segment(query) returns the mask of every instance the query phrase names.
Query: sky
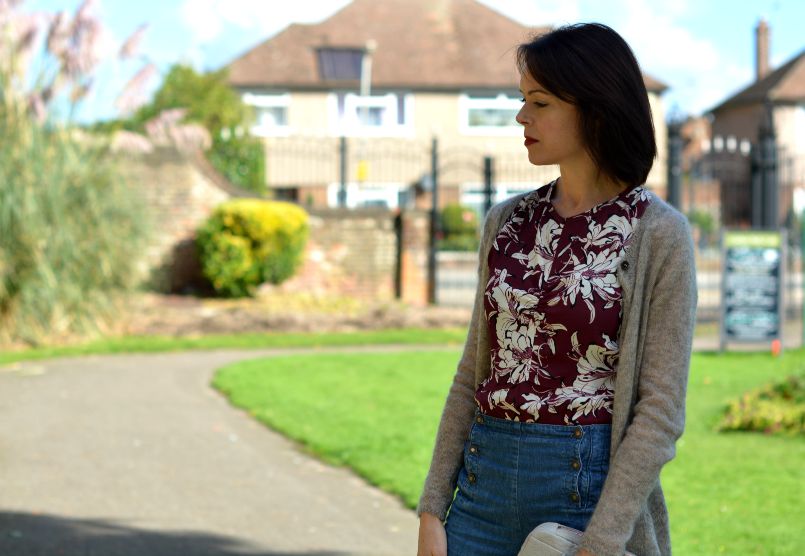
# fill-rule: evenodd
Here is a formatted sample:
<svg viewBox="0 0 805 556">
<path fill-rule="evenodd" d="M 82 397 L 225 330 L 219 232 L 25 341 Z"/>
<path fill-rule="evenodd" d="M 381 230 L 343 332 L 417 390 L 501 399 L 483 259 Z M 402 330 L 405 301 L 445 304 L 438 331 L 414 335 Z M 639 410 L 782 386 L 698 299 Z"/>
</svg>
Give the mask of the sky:
<svg viewBox="0 0 805 556">
<path fill-rule="evenodd" d="M 762 16 L 771 28 L 770 47 L 772 68 L 778 67 L 805 49 L 805 3 L 801 0 L 672 0 L 477 0 L 526 26 L 559 25 L 565 23 L 596 21 L 609 25 L 621 34 L 633 48 L 644 71 L 670 87 L 663 95 L 667 114 L 699 115 L 754 81 L 754 29 Z M 96 0 L 96 9 L 107 31 L 103 50 L 109 56 L 100 66 L 96 87 L 79 109 L 75 117 L 82 122 L 115 117 L 114 99 L 134 73 L 146 62 L 153 62 L 159 71 L 150 84 L 151 91 L 158 86 L 160 79 L 175 62 L 189 63 L 199 70 L 219 69 L 292 23 L 318 23 L 348 4 L 347 0 Z M 122 42 L 142 24 L 149 25 L 140 48 L 140 58 L 120 64 L 113 59 Z M 74 12 L 81 0 L 26 0 L 21 8 L 26 11 Z"/>
</svg>

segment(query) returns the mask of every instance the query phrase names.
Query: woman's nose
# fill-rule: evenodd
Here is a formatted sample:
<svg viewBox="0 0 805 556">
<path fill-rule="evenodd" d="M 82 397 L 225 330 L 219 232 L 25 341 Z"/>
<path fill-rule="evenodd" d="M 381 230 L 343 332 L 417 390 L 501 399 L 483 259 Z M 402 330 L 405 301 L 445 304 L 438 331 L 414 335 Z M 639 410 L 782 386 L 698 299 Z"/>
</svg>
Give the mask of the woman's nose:
<svg viewBox="0 0 805 556">
<path fill-rule="evenodd" d="M 516 122 L 524 126 L 528 124 L 527 118 L 525 117 L 523 109 L 520 109 L 517 114 L 515 118 Z"/>
</svg>

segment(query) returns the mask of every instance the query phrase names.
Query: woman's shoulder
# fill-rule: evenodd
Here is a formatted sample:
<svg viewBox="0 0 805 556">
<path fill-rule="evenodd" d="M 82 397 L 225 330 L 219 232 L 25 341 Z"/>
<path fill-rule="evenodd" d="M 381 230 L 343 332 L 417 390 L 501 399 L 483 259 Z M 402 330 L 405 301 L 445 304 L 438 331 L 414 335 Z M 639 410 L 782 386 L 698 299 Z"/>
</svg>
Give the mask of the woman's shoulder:
<svg viewBox="0 0 805 556">
<path fill-rule="evenodd" d="M 643 214 L 640 224 L 643 228 L 643 238 L 652 244 L 652 249 L 656 251 L 666 248 L 676 248 L 686 245 L 692 247 L 692 234 L 687 217 L 674 207 L 651 190 L 647 190 L 651 201 Z"/>
<path fill-rule="evenodd" d="M 646 190 L 650 198 L 650 202 L 642 218 L 647 227 L 660 232 L 676 234 L 683 234 L 691 232 L 687 217 L 676 208 L 660 197 L 654 192 L 650 190 Z"/>
</svg>

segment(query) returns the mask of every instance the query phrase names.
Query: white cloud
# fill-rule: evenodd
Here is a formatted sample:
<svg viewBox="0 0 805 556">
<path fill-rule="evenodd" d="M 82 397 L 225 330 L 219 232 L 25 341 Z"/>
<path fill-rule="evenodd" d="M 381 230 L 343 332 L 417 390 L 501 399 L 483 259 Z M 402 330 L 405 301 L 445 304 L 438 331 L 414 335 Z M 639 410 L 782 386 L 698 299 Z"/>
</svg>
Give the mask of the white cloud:
<svg viewBox="0 0 805 556">
<path fill-rule="evenodd" d="M 542 26 L 549 25 L 554 26 L 579 21 L 579 9 L 578 0 L 530 0 L 526 2 L 519 0 L 479 0 L 484 4 L 514 20 L 528 26 Z"/>
<path fill-rule="evenodd" d="M 276 33 L 292 23 L 314 23 L 325 19 L 349 3 L 349 0 L 306 0 L 302 2 L 275 0 L 265 0 L 258 2 L 254 0 L 184 0 L 179 9 L 180 16 L 184 24 L 191 32 L 193 44 L 210 42 L 217 38 L 229 27 L 249 31 L 259 31 L 261 35 L 267 37 Z"/>
<path fill-rule="evenodd" d="M 675 103 L 682 112 L 697 114 L 713 107 L 732 93 L 749 83 L 752 69 L 748 64 L 739 64 L 732 60 L 709 38 L 694 35 L 680 20 L 685 17 L 695 8 L 683 2 L 665 3 L 650 3 L 643 0 L 622 0 L 612 7 L 613 13 L 626 14 L 616 28 L 633 48 L 644 71 L 669 85 L 670 89 L 666 95 L 669 111 Z"/>
</svg>

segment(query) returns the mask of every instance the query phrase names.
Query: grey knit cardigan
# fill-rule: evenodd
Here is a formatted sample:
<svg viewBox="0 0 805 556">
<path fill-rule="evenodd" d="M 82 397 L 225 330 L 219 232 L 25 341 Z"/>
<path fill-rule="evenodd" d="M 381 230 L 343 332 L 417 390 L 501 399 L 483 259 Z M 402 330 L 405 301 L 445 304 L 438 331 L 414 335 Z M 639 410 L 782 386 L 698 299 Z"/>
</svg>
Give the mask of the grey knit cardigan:
<svg viewBox="0 0 805 556">
<path fill-rule="evenodd" d="M 675 456 L 675 442 L 683 433 L 685 398 L 697 299 L 694 252 L 691 234 L 686 218 L 650 191 L 651 202 L 639 221 L 616 273 L 622 292 L 622 320 L 618 338 L 620 350 L 613 406 L 610 468 L 598 503 L 582 539 L 582 546 L 598 556 L 621 556 L 626 548 L 639 556 L 667 555 L 671 553 L 667 510 L 659 481 L 661 467 Z M 487 256 L 494 238 L 525 194 L 521 194 L 495 205 L 486 216 L 479 253 L 478 284 L 467 339 L 443 410 L 430 466 L 417 511 L 434 514 L 444 521 L 453 497 L 467 439 L 476 407 L 474 395 L 479 384 L 490 375 L 491 356 L 484 310 L 484 293 L 488 278 Z"/>
</svg>

